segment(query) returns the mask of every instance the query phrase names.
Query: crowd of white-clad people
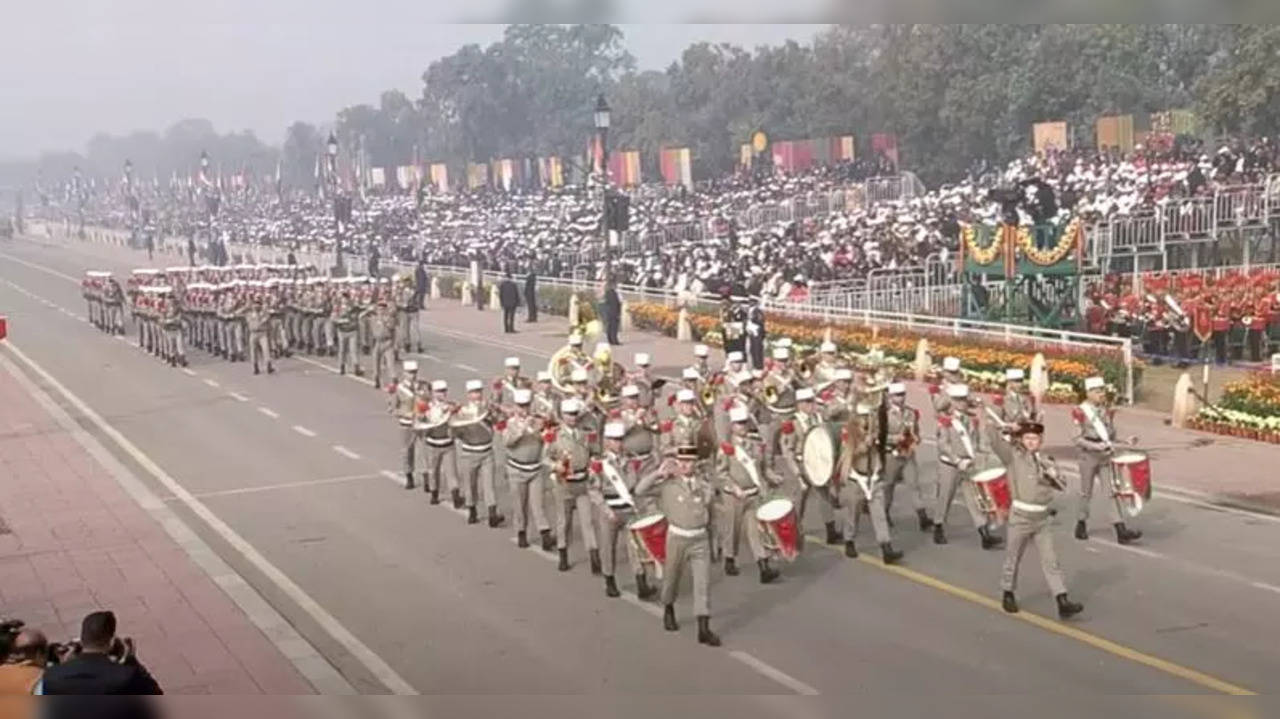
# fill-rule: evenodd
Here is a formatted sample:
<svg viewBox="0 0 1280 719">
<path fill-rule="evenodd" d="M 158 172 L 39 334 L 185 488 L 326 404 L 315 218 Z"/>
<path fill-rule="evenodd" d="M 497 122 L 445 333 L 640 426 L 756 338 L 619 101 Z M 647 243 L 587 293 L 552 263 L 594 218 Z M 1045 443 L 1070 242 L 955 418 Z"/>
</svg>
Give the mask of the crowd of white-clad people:
<svg viewBox="0 0 1280 719">
<path fill-rule="evenodd" d="M 1022 158 L 995 169 L 977 168 L 968 179 L 905 199 L 840 203 L 844 208 L 775 222 L 750 210 L 804 197 L 829 196 L 888 169 L 883 162 L 844 163 L 795 173 L 742 173 L 699 183 L 692 189 L 644 186 L 631 192 L 630 231 L 613 251 L 612 268 L 619 283 L 682 289 L 695 285 L 712 292 L 734 284 L 749 292 L 790 292 L 814 282 L 862 277 L 874 269 L 923 265 L 930 256 L 944 261 L 955 249 L 961 222 L 1063 225 L 1076 215 L 1091 220 L 1150 213 L 1223 186 L 1261 181 L 1280 165 L 1276 144 L 1265 138 L 1207 148 L 1195 143 L 1154 151 L 1137 147 L 1134 152 L 1052 151 Z M 331 251 L 337 235 L 345 251 L 365 255 L 376 249 L 380 257 L 464 266 L 479 258 L 490 269 L 534 270 L 542 275 L 601 274 L 605 263 L 600 239 L 601 201 L 599 193 L 585 187 L 437 192 L 428 186 L 415 193 L 374 189 L 351 194 L 351 222 L 336 223 L 332 199 L 315 191 L 278 193 L 274 187 L 213 192 L 208 188 L 135 186 L 131 202 L 118 184 L 97 183 L 94 191 L 67 186 L 43 192 L 33 212 L 70 223 L 136 229 L 136 233 L 298 249 Z"/>
</svg>

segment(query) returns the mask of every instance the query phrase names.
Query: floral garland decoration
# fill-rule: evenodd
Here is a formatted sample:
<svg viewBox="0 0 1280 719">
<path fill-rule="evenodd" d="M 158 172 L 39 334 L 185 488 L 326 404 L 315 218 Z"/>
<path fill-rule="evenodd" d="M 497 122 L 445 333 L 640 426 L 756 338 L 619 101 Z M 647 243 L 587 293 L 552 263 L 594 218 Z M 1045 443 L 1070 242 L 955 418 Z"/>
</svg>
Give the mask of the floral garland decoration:
<svg viewBox="0 0 1280 719">
<path fill-rule="evenodd" d="M 994 233 L 991 243 L 985 248 L 979 246 L 977 240 L 977 233 L 973 225 L 966 225 L 962 230 L 962 238 L 970 255 L 975 263 L 983 266 L 991 264 L 998 256 L 1002 246 L 1001 235 L 998 231 Z"/>
<path fill-rule="evenodd" d="M 1028 228 L 1022 227 L 1018 228 L 1017 237 L 1017 244 L 1029 261 L 1040 266 L 1049 266 L 1054 265 L 1066 258 L 1075 246 L 1077 232 L 1079 227 L 1079 218 L 1072 220 L 1064 231 L 1060 234 L 1056 246 L 1047 250 L 1041 250 L 1035 246 L 1032 234 Z"/>
</svg>

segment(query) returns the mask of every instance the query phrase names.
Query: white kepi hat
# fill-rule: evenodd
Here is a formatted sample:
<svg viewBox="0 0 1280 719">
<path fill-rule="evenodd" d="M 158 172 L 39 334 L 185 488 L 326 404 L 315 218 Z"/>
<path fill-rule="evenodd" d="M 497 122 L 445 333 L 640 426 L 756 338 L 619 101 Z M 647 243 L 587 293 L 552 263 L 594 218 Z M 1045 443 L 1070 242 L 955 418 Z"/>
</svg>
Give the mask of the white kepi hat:
<svg viewBox="0 0 1280 719">
<path fill-rule="evenodd" d="M 648 366 L 651 361 L 649 353 L 636 353 L 634 356 L 634 363 L 638 366 Z"/>
<path fill-rule="evenodd" d="M 966 398 L 969 394 L 969 389 L 967 384 L 957 383 L 948 386 L 946 391 L 949 398 Z"/>
<path fill-rule="evenodd" d="M 905 383 L 899 382 L 893 382 L 888 385 L 888 391 L 890 395 L 905 394 L 906 392 L 906 387 Z"/>
<path fill-rule="evenodd" d="M 750 415 L 747 409 L 740 405 L 734 405 L 729 412 L 729 420 L 734 423 L 746 422 L 750 420 Z"/>
<path fill-rule="evenodd" d="M 697 344 L 694 348 L 694 355 L 697 357 L 707 357 L 709 354 L 709 348 L 704 344 Z"/>
<path fill-rule="evenodd" d="M 677 392 L 676 399 L 680 402 L 692 402 L 696 401 L 696 396 L 692 389 L 682 389 Z"/>
<path fill-rule="evenodd" d="M 624 437 L 625 433 L 625 426 L 619 422 L 608 422 L 604 428 L 604 437 L 608 439 L 620 439 Z"/>
<path fill-rule="evenodd" d="M 575 414 L 581 411 L 581 402 L 575 398 L 568 398 L 561 401 L 560 406 L 560 410 L 562 414 Z"/>
<path fill-rule="evenodd" d="M 504 366 L 508 368 L 519 368 L 521 364 L 519 357 L 515 356 L 511 356 L 506 358 L 504 362 Z"/>
<path fill-rule="evenodd" d="M 639 396 L 640 392 L 638 385 L 628 384 L 623 387 L 621 391 L 621 397 L 634 397 Z"/>
<path fill-rule="evenodd" d="M 805 387 L 795 391 L 795 399 L 798 401 L 810 401 L 814 399 L 815 395 L 813 389 Z"/>
<path fill-rule="evenodd" d="M 961 366 L 960 360 L 957 358 L 952 356 L 944 357 L 943 364 L 943 370 L 953 372 L 960 370 Z"/>
<path fill-rule="evenodd" d="M 726 360 L 728 362 L 740 362 L 744 361 L 744 354 L 740 351 L 733 351 L 728 353 Z"/>
<path fill-rule="evenodd" d="M 448 387 L 448 384 L 446 380 L 436 380 L 432 382 L 431 387 L 433 391 L 447 391 Z"/>
<path fill-rule="evenodd" d="M 1101 377 L 1096 376 L 1092 377 L 1086 378 L 1084 385 L 1085 390 L 1103 389 L 1106 385 L 1105 380 Z"/>
<path fill-rule="evenodd" d="M 521 388 L 513 391 L 513 397 L 515 404 L 519 405 L 528 404 L 531 402 L 532 396 L 531 390 Z"/>
<path fill-rule="evenodd" d="M 467 392 L 483 390 L 484 385 L 482 381 L 478 379 L 467 380 L 465 387 Z"/>
<path fill-rule="evenodd" d="M 1011 369 L 1007 369 L 1005 375 L 1006 381 L 1020 381 L 1025 379 L 1025 374 L 1024 370 L 1016 368 Z"/>
<path fill-rule="evenodd" d="M 416 361 L 412 360 L 407 360 L 403 362 L 402 367 L 405 372 L 416 372 L 418 369 L 418 365 Z"/>
</svg>

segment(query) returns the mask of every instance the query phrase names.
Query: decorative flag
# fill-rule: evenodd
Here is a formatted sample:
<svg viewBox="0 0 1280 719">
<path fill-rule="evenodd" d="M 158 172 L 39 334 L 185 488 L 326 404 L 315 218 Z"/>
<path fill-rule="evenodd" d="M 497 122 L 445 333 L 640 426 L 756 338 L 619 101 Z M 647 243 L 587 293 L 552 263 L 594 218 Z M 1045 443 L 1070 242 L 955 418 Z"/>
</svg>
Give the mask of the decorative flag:
<svg viewBox="0 0 1280 719">
<path fill-rule="evenodd" d="M 437 191 L 443 194 L 448 192 L 449 187 L 447 166 L 442 163 L 436 163 L 431 165 L 429 169 L 431 183 L 436 187 Z"/>
<path fill-rule="evenodd" d="M 1067 149 L 1068 144 L 1067 123 L 1059 121 L 1057 122 L 1042 122 L 1033 124 L 1033 147 L 1035 152 L 1042 153 L 1051 148 L 1062 150 Z"/>
<path fill-rule="evenodd" d="M 489 182 L 489 169 L 487 164 L 483 163 L 468 163 L 468 188 L 475 189 L 487 186 Z"/>
<path fill-rule="evenodd" d="M 370 181 L 372 186 L 377 187 L 382 187 L 386 185 L 386 173 L 384 168 L 380 167 L 372 167 L 370 170 Z"/>
<path fill-rule="evenodd" d="M 682 185 L 692 188 L 691 167 L 691 151 L 687 148 L 666 148 L 660 151 L 660 169 L 665 183 L 669 185 Z M 749 151 L 750 146 L 746 146 Z"/>
<path fill-rule="evenodd" d="M 621 151 L 611 154 L 609 160 L 609 175 L 612 183 L 619 186 L 630 187 L 640 184 L 641 178 L 640 155 L 639 151 L 633 150 L 629 151 Z"/>
<path fill-rule="evenodd" d="M 874 133 L 871 137 L 871 143 L 873 154 L 878 155 L 882 155 L 890 160 L 895 170 L 899 164 L 899 155 L 897 138 L 895 134 L 889 133 Z"/>
</svg>

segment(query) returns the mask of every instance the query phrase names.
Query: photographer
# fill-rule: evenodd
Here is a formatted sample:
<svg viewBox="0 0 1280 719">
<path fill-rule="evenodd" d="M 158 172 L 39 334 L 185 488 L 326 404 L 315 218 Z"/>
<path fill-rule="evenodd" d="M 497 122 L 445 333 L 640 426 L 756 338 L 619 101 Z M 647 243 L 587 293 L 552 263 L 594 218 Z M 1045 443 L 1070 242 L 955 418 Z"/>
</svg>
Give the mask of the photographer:
<svg viewBox="0 0 1280 719">
<path fill-rule="evenodd" d="M 0 667 L 0 695 L 30 695 L 35 693 L 47 662 L 48 644 L 46 637 L 38 630 L 26 629 L 13 634 L 5 661 Z M 16 625 L 12 630 L 17 631 Z"/>
<path fill-rule="evenodd" d="M 116 617 L 110 610 L 87 614 L 82 623 L 79 649 L 63 659 L 61 664 L 49 668 L 45 673 L 42 693 L 48 695 L 129 695 L 162 694 L 160 687 L 134 655 L 132 642 L 116 638 Z"/>
</svg>

